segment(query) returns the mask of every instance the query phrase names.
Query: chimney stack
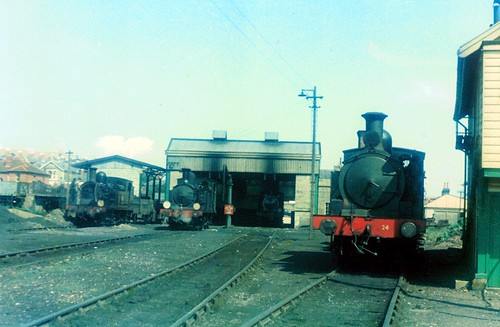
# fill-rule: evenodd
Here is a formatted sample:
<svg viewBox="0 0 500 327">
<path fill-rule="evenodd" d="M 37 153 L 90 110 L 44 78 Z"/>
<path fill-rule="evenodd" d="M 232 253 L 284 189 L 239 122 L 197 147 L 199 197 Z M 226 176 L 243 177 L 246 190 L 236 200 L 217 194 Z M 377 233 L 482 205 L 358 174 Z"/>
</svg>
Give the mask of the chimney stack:
<svg viewBox="0 0 500 327">
<path fill-rule="evenodd" d="M 500 19 L 500 0 L 494 0 L 493 7 L 493 24 L 496 24 Z"/>
<path fill-rule="evenodd" d="M 442 190 L 442 194 L 441 194 L 442 196 L 447 195 L 451 194 L 450 193 L 449 184 L 447 183 L 445 183 Z"/>
<path fill-rule="evenodd" d="M 5 168 L 11 168 L 12 166 L 12 158 L 11 156 L 7 156 L 5 160 Z"/>
</svg>

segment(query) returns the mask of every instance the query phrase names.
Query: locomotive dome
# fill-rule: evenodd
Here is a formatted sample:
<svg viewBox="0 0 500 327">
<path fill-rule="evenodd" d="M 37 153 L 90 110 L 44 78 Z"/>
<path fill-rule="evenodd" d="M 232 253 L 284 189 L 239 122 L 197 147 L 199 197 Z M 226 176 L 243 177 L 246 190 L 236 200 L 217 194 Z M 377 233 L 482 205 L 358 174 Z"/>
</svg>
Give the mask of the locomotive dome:
<svg viewBox="0 0 500 327">
<path fill-rule="evenodd" d="M 106 173 L 105 173 L 101 171 L 96 174 L 96 181 L 97 183 L 101 183 L 105 184 L 107 181 L 107 177 Z"/>
</svg>

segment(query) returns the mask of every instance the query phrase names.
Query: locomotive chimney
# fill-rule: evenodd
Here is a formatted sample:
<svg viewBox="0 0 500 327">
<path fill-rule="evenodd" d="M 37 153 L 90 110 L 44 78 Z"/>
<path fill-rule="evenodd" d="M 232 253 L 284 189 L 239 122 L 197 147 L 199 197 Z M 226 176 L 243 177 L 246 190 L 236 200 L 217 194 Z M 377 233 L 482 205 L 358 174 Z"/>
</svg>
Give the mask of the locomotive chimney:
<svg viewBox="0 0 500 327">
<path fill-rule="evenodd" d="M 362 115 L 362 116 L 366 121 L 366 132 L 375 131 L 382 139 L 383 129 L 383 122 L 387 115 L 380 112 L 368 112 Z"/>
<path fill-rule="evenodd" d="M 96 176 L 97 168 L 93 167 L 89 167 L 91 168 L 88 168 L 88 174 L 87 172 L 88 176 L 88 181 L 95 182 L 96 182 Z"/>
<path fill-rule="evenodd" d="M 386 151 L 390 153 L 392 152 L 392 138 L 388 132 L 384 130 L 383 122 L 387 115 L 383 113 L 379 112 L 368 112 L 362 115 L 366 122 L 366 130 L 358 132 L 358 147 L 361 148 L 368 146 L 374 148 L 382 148 Z"/>
<path fill-rule="evenodd" d="M 182 168 L 182 179 L 186 184 L 190 179 L 190 175 L 191 169 L 187 168 Z"/>
<path fill-rule="evenodd" d="M 496 24 L 500 19 L 500 0 L 494 0 L 493 7 L 493 24 Z"/>
</svg>

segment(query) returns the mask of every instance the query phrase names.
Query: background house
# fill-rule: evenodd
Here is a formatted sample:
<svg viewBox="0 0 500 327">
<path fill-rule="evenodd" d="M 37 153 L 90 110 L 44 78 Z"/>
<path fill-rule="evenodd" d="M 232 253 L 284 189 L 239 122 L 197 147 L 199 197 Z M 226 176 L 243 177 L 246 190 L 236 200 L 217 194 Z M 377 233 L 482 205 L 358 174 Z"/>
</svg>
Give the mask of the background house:
<svg viewBox="0 0 500 327">
<path fill-rule="evenodd" d="M 30 183 L 35 181 L 39 181 L 45 183 L 50 178 L 50 174 L 49 174 L 38 168 L 32 165 L 25 160 L 21 158 L 14 157 L 9 155 L 4 160 L 0 161 L 0 180 L 8 182 L 23 182 Z"/>
<path fill-rule="evenodd" d="M 464 210 L 464 198 L 456 196 L 450 194 L 450 190 L 446 185 L 440 197 L 434 199 L 425 205 L 425 217 L 433 222 L 439 226 L 454 224 L 458 223 Z"/>
<path fill-rule="evenodd" d="M 60 185 L 65 183 L 66 179 L 66 173 L 65 171 L 60 165 L 53 161 L 49 161 L 41 166 L 40 169 L 50 175 L 50 176 L 47 181 L 48 185 L 55 186 Z"/>
</svg>

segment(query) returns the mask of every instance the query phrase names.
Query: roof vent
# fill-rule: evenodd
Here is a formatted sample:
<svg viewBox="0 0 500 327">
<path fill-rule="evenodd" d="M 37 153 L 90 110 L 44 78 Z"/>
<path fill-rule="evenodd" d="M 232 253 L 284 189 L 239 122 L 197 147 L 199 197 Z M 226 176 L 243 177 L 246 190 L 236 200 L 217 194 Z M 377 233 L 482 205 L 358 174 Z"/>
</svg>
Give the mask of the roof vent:
<svg viewBox="0 0 500 327">
<path fill-rule="evenodd" d="M 277 132 L 265 132 L 265 141 L 268 142 L 278 142 L 279 140 L 279 133 Z"/>
<path fill-rule="evenodd" d="M 212 135 L 213 139 L 216 140 L 227 140 L 227 131 L 223 130 L 213 130 Z"/>
</svg>

